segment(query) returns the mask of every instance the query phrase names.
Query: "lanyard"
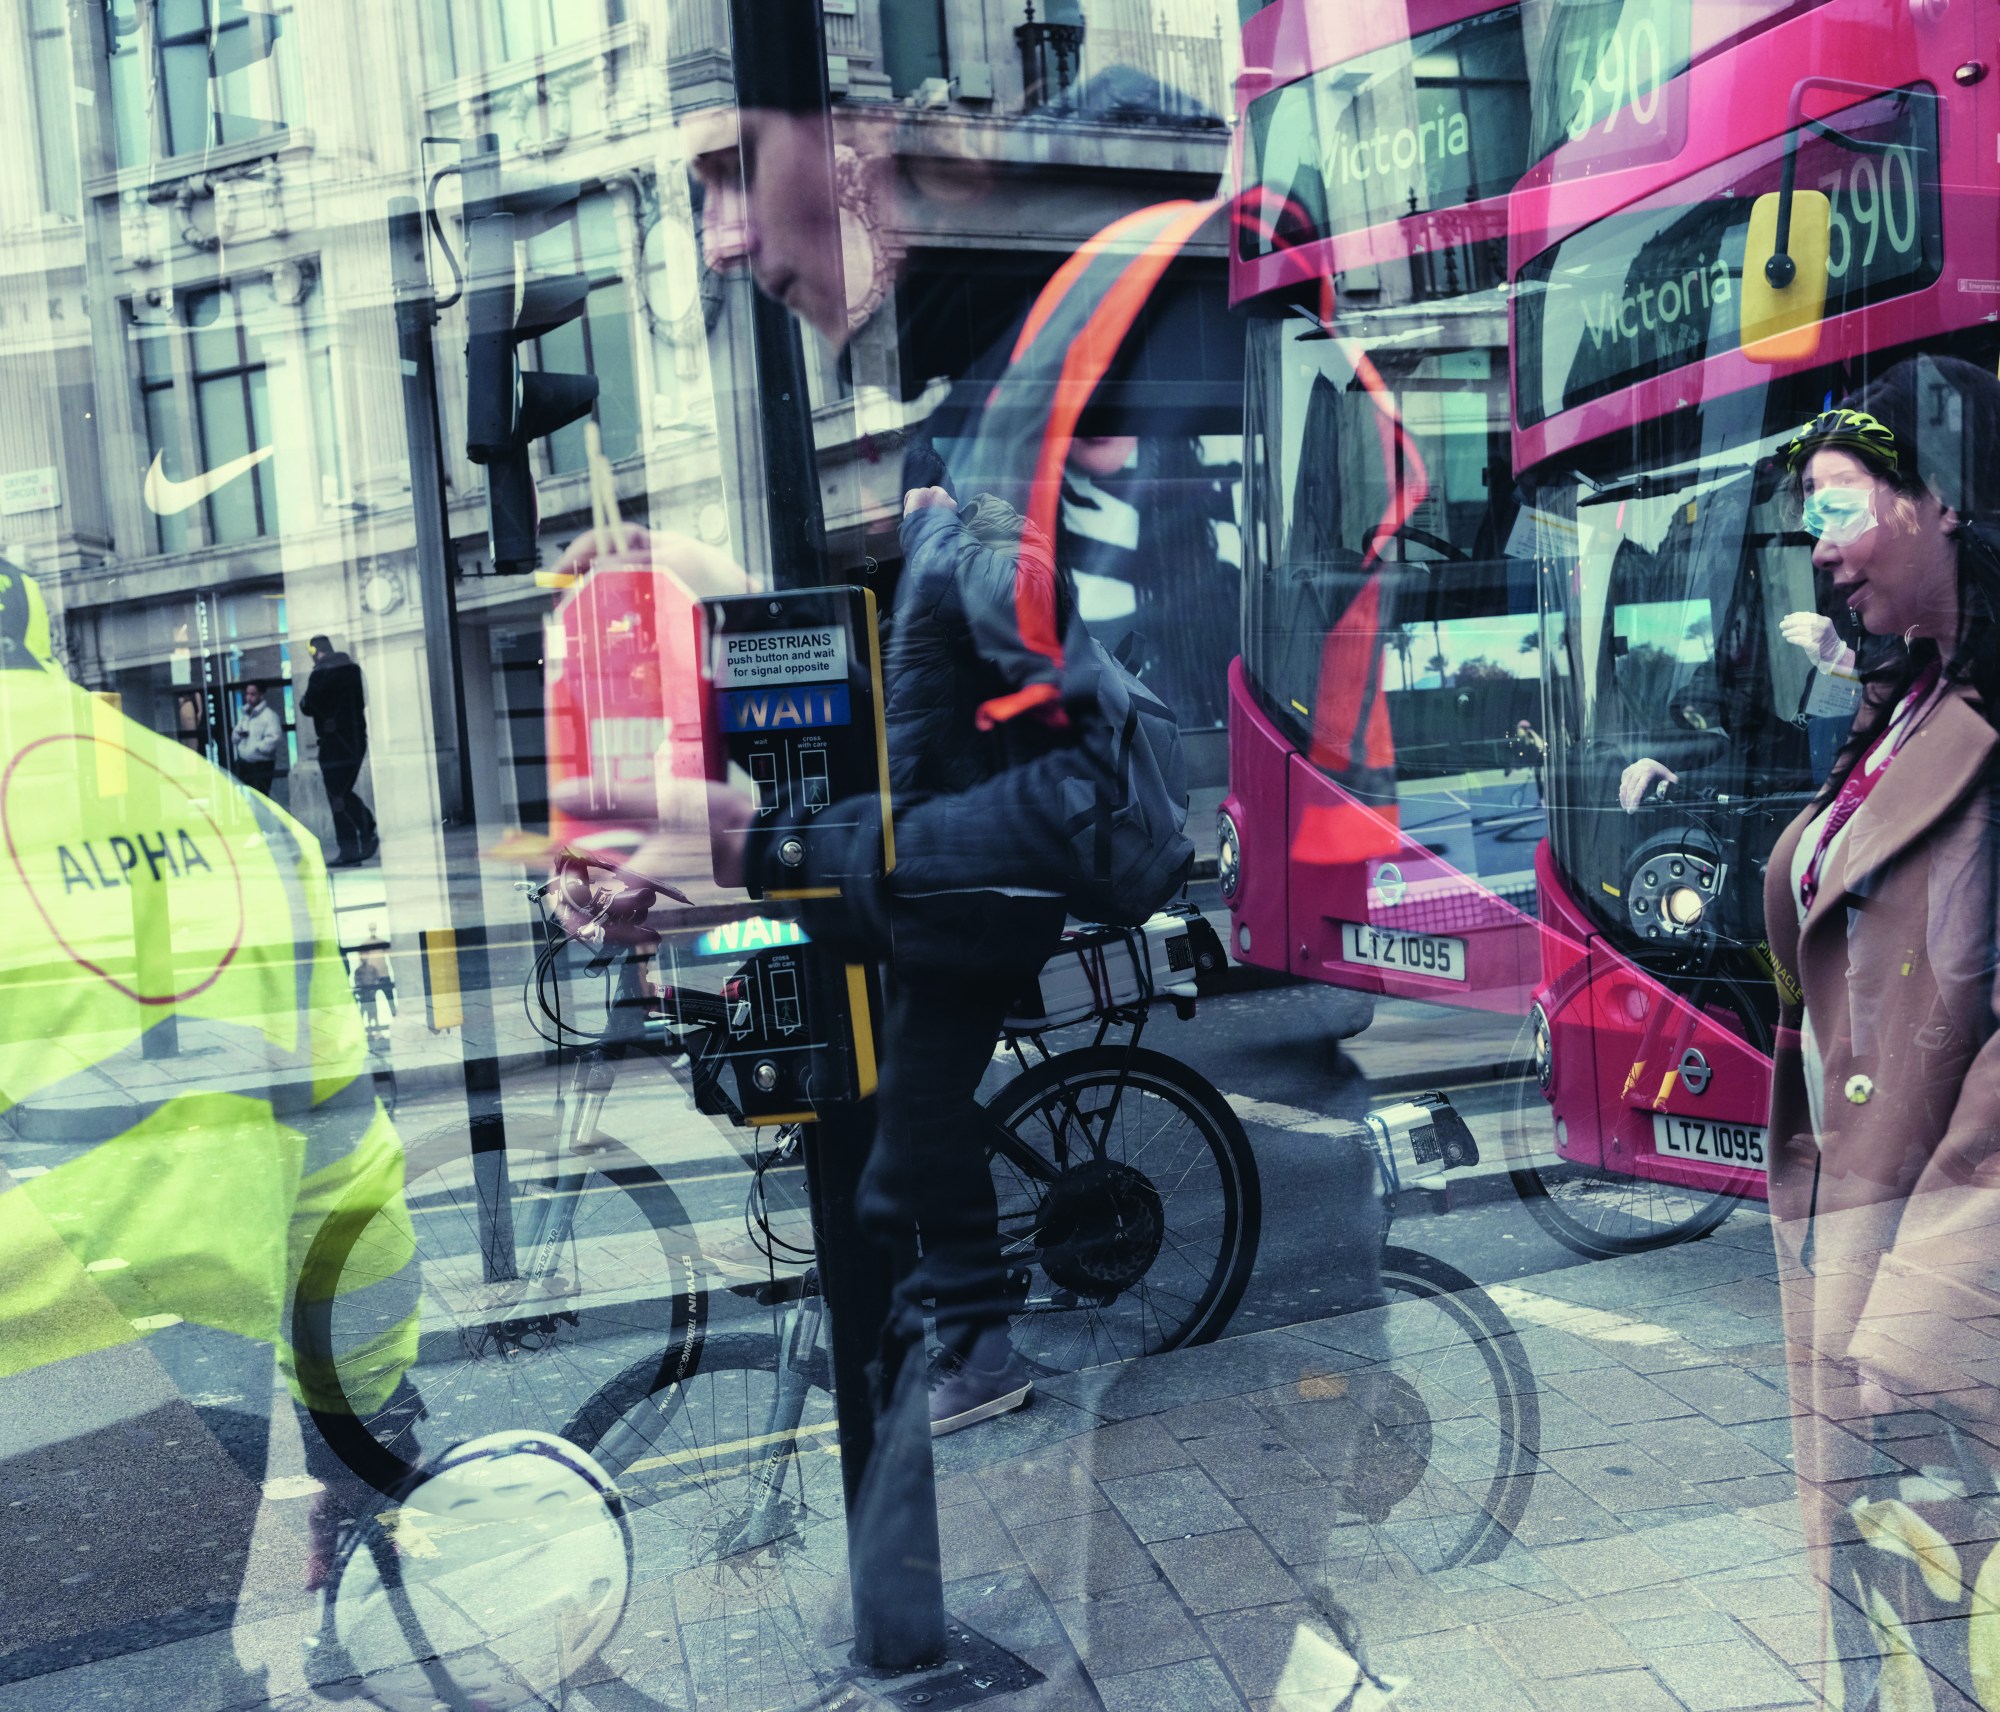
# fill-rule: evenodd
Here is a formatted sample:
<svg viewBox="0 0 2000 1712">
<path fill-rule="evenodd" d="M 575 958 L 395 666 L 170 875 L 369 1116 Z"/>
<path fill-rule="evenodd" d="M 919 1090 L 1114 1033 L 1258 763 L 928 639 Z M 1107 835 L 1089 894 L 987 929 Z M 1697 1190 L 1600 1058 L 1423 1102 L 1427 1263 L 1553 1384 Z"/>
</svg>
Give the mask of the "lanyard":
<svg viewBox="0 0 2000 1712">
<path fill-rule="evenodd" d="M 1891 761 L 1920 723 L 1925 706 L 1939 684 L 1942 663 L 1934 661 L 1912 686 L 1881 735 L 1853 769 L 1826 815 L 1814 850 L 1799 883 L 1800 903 L 1809 911 L 1817 895 L 1821 874 L 1834 840 L 1856 814 L 1885 774 Z M 1885 748 L 1878 765 L 1872 764 Z"/>
</svg>

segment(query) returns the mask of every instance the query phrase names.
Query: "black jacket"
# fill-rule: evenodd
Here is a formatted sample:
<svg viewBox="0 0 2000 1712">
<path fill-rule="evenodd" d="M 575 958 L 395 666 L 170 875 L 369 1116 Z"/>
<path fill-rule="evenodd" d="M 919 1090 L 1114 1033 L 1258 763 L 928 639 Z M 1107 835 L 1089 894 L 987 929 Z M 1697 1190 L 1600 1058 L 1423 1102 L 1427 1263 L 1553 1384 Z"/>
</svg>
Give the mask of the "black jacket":
<svg viewBox="0 0 2000 1712">
<path fill-rule="evenodd" d="M 318 757 L 321 763 L 360 763 L 365 757 L 367 743 L 365 686 L 361 668 L 343 651 L 324 655 L 314 667 L 298 707 L 313 720 L 318 742 Z"/>
<path fill-rule="evenodd" d="M 1079 805 L 1069 800 L 1094 763 L 1073 733 L 1030 714 L 981 730 L 980 706 L 1019 687 L 1001 663 L 1020 644 L 1013 630 L 1018 566 L 1053 578 L 1067 653 L 1081 671 L 1088 670 L 1088 652 L 1072 584 L 1033 525 L 991 495 L 981 494 L 960 512 L 937 506 L 917 510 L 901 527 L 907 563 L 897 590 L 885 663 L 887 727 L 896 859 L 889 890 L 901 895 L 1000 887 L 1061 891 L 1069 870 L 1067 821 Z"/>
<path fill-rule="evenodd" d="M 901 525 L 906 564 L 894 600 L 884 658 L 885 716 L 893 815 L 894 869 L 884 880 L 856 878 L 880 867 L 876 828 L 864 819 L 853 845 L 837 857 L 818 844 L 807 886 L 838 886 L 844 898 L 840 909 L 805 904 L 800 911 L 810 933 L 866 955 L 894 954 L 898 961 L 931 962 L 938 947 L 905 943 L 910 922 L 895 900 L 951 893 L 1010 890 L 1062 894 L 1071 869 L 1068 820 L 1089 803 L 1103 757 L 1068 728 L 1030 713 L 982 730 L 981 705 L 1019 686 L 1005 666 L 1022 645 L 1013 628 L 1018 567 L 1022 559 L 1052 579 L 1065 637 L 1065 703 L 1087 718 L 1095 715 L 1094 655 L 1067 577 L 1057 568 L 1040 532 L 991 495 L 981 495 L 960 513 L 943 507 L 921 508 Z M 763 878 L 770 888 L 797 887 L 802 876 L 773 868 Z"/>
</svg>

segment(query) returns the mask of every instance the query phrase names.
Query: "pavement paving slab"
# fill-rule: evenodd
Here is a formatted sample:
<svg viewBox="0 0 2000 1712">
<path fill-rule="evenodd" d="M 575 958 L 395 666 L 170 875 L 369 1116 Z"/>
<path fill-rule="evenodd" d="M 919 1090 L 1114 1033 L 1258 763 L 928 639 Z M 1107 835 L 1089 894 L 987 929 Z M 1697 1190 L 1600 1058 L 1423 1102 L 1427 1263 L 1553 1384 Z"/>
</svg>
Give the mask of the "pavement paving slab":
<svg viewBox="0 0 2000 1712">
<path fill-rule="evenodd" d="M 1540 1425 L 1496 1486 L 1480 1463 L 1500 1441 L 1475 1432 L 1484 1367 L 1403 1332 L 1440 1319 L 1420 1302 L 1308 1319 L 1117 1367 L 1039 1380 L 1031 1407 L 937 1442 L 941 1539 L 950 1610 L 1042 1673 L 1037 1688 L 995 1703 L 1007 1712 L 1380 1712 L 1762 1712 L 1814 1703 L 1805 1679 L 1820 1645 L 1789 1470 L 1792 1433 L 1767 1223 L 1749 1206 L 1706 1241 L 1674 1250 L 1529 1273 L 1490 1290 L 1535 1374 Z M 591 1712 L 762 1712 L 880 1706 L 843 1675 L 851 1637 L 838 1515 L 808 1525 L 800 1548 L 719 1577 L 643 1561 L 626 1620 L 570 1703 Z M 0 1712 L 163 1706 L 194 1712 L 328 1705 L 308 1691 L 297 1651 L 313 1614 L 302 1588 L 304 1473 L 297 1443 L 279 1440 L 266 1486 L 236 1496 L 257 1509 L 260 1546 L 232 1626 L 0 1681 Z M 1469 1021 L 1433 1067 L 1410 1057 L 1441 1039 L 1434 1011 L 1385 1002 L 1353 1051 L 1382 1082 L 1424 1071 L 1474 1079 L 1507 1060 L 1515 1029 L 1504 1018 Z M 653 1123 L 662 1159 L 731 1159 L 729 1140 L 635 1075 L 613 1129 Z M 456 1060 L 403 1018 L 395 1042 L 406 1109 L 450 1125 Z M 1519 1500 L 1519 1513 L 1480 1562 L 1426 1561 L 1453 1521 Z M 538 1066 L 542 1048 L 524 1035 L 502 1049 Z M 4 1425 L 25 1449 L 36 1439 L 32 1420 Z M 1888 1460 L 1856 1440 L 1857 1467 Z"/>
</svg>

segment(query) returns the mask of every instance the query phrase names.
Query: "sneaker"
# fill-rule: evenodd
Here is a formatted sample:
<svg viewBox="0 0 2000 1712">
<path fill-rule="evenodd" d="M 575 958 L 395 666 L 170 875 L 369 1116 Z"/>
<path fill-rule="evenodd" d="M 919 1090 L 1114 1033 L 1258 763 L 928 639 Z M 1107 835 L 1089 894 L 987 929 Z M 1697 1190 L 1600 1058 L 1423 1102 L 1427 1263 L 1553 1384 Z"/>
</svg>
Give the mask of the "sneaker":
<svg viewBox="0 0 2000 1712">
<path fill-rule="evenodd" d="M 1024 1363 L 1008 1344 L 1002 1364 L 995 1369 L 981 1365 L 976 1358 L 942 1356 L 931 1377 L 930 1390 L 931 1431 L 935 1438 L 1025 1406 L 1032 1396 L 1032 1383 Z"/>
</svg>

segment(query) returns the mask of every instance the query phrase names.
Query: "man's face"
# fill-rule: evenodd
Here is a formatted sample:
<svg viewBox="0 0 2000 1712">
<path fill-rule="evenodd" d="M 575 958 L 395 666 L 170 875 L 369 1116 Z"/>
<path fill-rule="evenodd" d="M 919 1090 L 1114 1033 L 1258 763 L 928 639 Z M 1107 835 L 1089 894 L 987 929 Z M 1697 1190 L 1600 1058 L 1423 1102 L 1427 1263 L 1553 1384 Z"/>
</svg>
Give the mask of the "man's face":
<svg viewBox="0 0 2000 1712">
<path fill-rule="evenodd" d="M 260 687 L 254 683 L 247 686 L 244 692 L 245 705 L 247 710 L 254 711 L 262 704 L 263 696 Z"/>
<path fill-rule="evenodd" d="M 693 116 L 690 142 L 694 170 L 705 190 L 702 230 L 704 253 L 709 265 L 721 271 L 747 264 L 759 288 L 838 346 L 849 334 L 841 261 L 839 212 L 832 195 L 828 165 L 828 125 L 823 117 L 765 109 L 716 109 Z"/>
</svg>

